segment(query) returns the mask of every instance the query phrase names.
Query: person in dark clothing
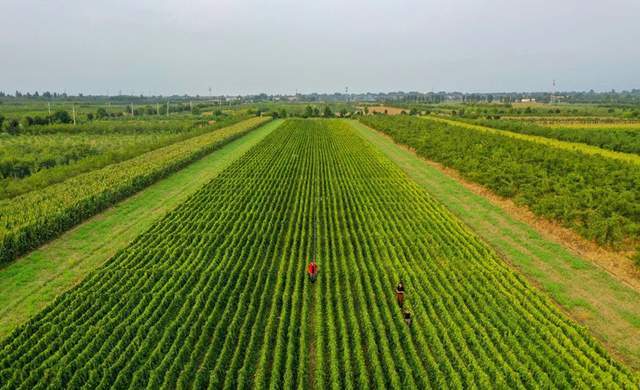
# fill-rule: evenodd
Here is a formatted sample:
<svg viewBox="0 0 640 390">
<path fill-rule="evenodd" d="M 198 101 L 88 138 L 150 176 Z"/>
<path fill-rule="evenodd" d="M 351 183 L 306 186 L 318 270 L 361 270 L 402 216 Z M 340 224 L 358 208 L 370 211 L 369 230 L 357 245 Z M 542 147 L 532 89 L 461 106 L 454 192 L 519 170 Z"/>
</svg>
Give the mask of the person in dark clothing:
<svg viewBox="0 0 640 390">
<path fill-rule="evenodd" d="M 403 313 L 404 321 L 408 324 L 406 325 L 411 325 L 412 321 L 411 314 L 410 312 L 405 310 Z"/>
</svg>

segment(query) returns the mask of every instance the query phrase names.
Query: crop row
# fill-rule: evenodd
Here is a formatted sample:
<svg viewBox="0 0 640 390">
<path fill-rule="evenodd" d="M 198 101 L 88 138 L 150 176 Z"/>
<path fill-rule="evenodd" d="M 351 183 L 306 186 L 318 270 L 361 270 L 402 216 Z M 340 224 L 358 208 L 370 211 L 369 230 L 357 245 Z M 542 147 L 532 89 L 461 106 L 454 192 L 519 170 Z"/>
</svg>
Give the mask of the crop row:
<svg viewBox="0 0 640 390">
<path fill-rule="evenodd" d="M 626 368 L 613 361 L 585 331 L 564 317 L 551 303 L 505 266 L 483 243 L 344 122 L 324 120 L 290 120 L 77 286 L 0 343 L 0 385 L 9 388 L 222 388 L 489 388 L 591 387 L 634 388 L 639 383 Z M 407 305 L 413 314 L 414 324 L 407 327 L 395 302 L 393 288 L 400 278 L 407 288 Z M 304 276 L 305 265 L 314 255 L 321 268 L 318 281 L 311 285 Z"/>
<path fill-rule="evenodd" d="M 254 118 L 149 152 L 119 163 L 109 165 L 103 168 L 73 177 L 63 182 L 0 202 L 0 263 L 7 262 L 63 232 L 78 223 L 154 182 L 167 174 L 175 171 L 221 146 L 247 133 L 267 120 L 263 118 Z"/>
</svg>

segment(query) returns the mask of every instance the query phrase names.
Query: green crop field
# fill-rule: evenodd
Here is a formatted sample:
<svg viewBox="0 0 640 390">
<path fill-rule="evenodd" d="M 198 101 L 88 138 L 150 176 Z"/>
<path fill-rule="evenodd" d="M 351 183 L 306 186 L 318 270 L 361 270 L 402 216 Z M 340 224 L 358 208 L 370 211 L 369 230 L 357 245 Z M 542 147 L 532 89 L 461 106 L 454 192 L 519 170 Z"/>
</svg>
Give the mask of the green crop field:
<svg viewBox="0 0 640 390">
<path fill-rule="evenodd" d="M 586 331 L 568 319 L 550 301 L 499 260 L 493 251 L 371 144 L 359 136 L 348 123 L 336 120 L 289 120 L 78 285 L 0 342 L 0 387 L 7 388 L 233 388 L 237 387 L 276 388 L 489 388 L 638 388 L 638 377 L 611 358 Z M 413 324 L 405 324 L 392 292 L 399 279 L 407 289 L 406 307 L 413 313 Z M 321 269 L 315 285 L 305 280 L 305 264 L 315 256 Z"/>
<path fill-rule="evenodd" d="M 640 88 L 634 36 L 640 36 L 639 1 L 561 3 L 486 1 L 333 2 L 185 1 L 83 2 L 65 7 L 54 1 L 12 0 L 2 2 L 0 88 L 0 390 L 371 389 L 640 389 Z"/>
<path fill-rule="evenodd" d="M 15 261 L 0 267 L 0 338 L 4 338 L 13 330 L 53 302 L 58 296 L 76 285 L 91 272 L 111 258 L 119 250 L 125 247 L 154 223 L 197 191 L 281 124 L 280 119 L 270 122 L 216 150 L 201 159 L 155 183 L 84 222 L 53 240 Z"/>
</svg>

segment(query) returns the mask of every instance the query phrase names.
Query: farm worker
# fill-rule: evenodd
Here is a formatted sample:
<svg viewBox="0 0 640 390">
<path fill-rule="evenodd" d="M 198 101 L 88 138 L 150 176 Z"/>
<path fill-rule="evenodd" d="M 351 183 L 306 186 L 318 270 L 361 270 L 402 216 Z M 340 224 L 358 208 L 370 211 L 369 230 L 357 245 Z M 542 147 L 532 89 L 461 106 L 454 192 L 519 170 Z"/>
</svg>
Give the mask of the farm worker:
<svg viewBox="0 0 640 390">
<path fill-rule="evenodd" d="M 309 264 L 307 268 L 307 272 L 309 276 L 309 278 L 311 282 L 315 282 L 319 268 L 315 260 L 312 260 Z"/>
<path fill-rule="evenodd" d="M 399 281 L 399 282 L 396 288 L 396 297 L 398 304 L 402 309 L 403 305 L 404 297 L 405 290 L 402 281 Z"/>
<path fill-rule="evenodd" d="M 409 311 L 405 310 L 403 313 L 404 321 L 408 324 L 406 325 L 411 325 L 412 321 L 411 314 Z"/>
</svg>

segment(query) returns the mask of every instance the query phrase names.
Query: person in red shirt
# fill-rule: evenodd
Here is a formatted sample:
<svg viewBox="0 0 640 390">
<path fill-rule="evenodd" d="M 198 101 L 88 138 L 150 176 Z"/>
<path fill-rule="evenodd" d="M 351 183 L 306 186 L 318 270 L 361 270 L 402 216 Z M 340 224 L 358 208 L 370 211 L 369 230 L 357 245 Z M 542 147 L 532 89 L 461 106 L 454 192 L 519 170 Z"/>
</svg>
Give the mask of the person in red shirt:
<svg viewBox="0 0 640 390">
<path fill-rule="evenodd" d="M 315 282 L 319 268 L 315 260 L 313 260 L 308 264 L 307 271 L 308 275 L 311 282 Z"/>
<path fill-rule="evenodd" d="M 399 281 L 398 285 L 397 285 L 395 293 L 396 293 L 396 297 L 399 307 L 401 308 L 403 307 L 404 297 L 405 290 L 402 281 Z"/>
</svg>

